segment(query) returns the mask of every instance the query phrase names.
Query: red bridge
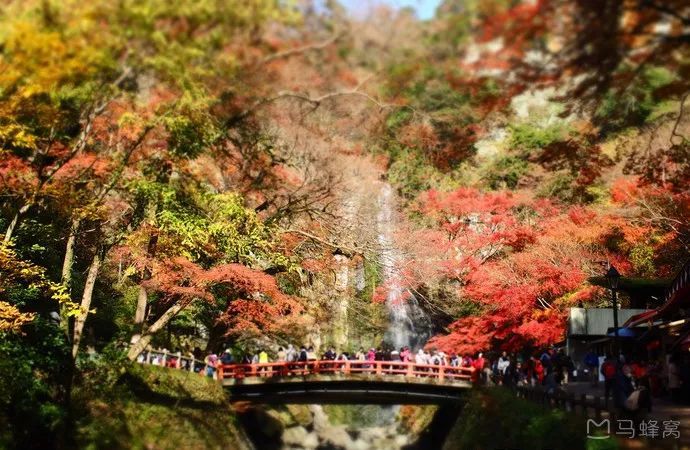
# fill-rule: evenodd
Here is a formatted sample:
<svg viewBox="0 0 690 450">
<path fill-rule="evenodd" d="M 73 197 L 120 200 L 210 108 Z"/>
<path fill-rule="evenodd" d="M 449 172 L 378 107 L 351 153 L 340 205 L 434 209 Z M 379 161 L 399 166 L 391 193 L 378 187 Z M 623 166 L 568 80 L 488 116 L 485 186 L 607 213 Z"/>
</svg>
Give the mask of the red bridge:
<svg viewBox="0 0 690 450">
<path fill-rule="evenodd" d="M 260 403 L 328 403 L 361 404 L 435 404 L 459 401 L 466 390 L 472 386 L 472 368 L 441 365 L 424 365 L 395 361 L 322 361 L 280 362 L 260 364 L 241 364 L 221 365 L 217 366 L 217 379 L 230 391 L 230 401 L 248 401 Z"/>
</svg>

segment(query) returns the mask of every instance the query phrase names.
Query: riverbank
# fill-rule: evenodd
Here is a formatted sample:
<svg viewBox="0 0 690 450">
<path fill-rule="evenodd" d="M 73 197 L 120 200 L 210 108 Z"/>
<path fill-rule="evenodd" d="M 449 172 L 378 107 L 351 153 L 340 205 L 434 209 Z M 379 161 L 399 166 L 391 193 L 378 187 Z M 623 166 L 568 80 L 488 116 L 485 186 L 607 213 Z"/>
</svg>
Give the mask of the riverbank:
<svg viewBox="0 0 690 450">
<path fill-rule="evenodd" d="M 192 373 L 157 367 L 142 367 L 133 363 L 80 386 L 75 392 L 74 400 L 76 421 L 75 426 L 75 447 L 82 449 L 225 449 L 248 450 L 254 448 L 244 433 L 237 416 L 228 403 L 223 389 L 213 380 Z"/>
</svg>

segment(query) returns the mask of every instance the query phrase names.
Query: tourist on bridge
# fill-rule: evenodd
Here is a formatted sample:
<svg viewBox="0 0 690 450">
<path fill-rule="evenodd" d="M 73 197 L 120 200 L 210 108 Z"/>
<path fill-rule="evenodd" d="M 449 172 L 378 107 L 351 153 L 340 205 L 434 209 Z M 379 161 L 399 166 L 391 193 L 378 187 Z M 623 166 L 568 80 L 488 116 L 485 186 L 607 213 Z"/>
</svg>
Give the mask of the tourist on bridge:
<svg viewBox="0 0 690 450">
<path fill-rule="evenodd" d="M 287 361 L 287 352 L 282 348 L 284 347 L 280 347 L 278 348 L 277 357 L 277 361 L 283 362 Z"/>
<path fill-rule="evenodd" d="M 401 349 L 400 353 L 400 357 L 403 362 L 411 362 L 412 356 L 411 352 L 408 346 L 406 346 Z"/>
<path fill-rule="evenodd" d="M 232 350 L 230 349 L 226 349 L 221 355 L 220 359 L 222 364 L 226 365 L 231 364 L 233 363 Z"/>
<path fill-rule="evenodd" d="M 289 344 L 287 349 L 286 352 L 286 361 L 289 362 L 294 362 L 298 360 L 299 358 L 299 354 L 292 344 Z"/>
<path fill-rule="evenodd" d="M 366 355 L 366 361 L 371 362 L 377 361 L 376 360 L 376 352 L 374 348 L 370 348 Z M 373 365 L 367 365 L 366 368 L 369 368 L 374 367 Z"/>
<path fill-rule="evenodd" d="M 330 347 L 321 359 L 325 361 L 333 361 L 336 359 L 337 355 L 334 348 Z M 334 365 L 332 364 L 322 364 L 320 367 L 323 369 L 329 369 L 334 367 Z"/>
<path fill-rule="evenodd" d="M 302 346 L 300 350 L 298 361 L 301 362 L 306 362 L 310 359 L 309 358 L 308 352 L 305 346 Z"/>
<path fill-rule="evenodd" d="M 435 350 L 431 358 L 431 364 L 434 365 L 439 366 L 443 366 L 448 365 L 448 362 L 446 356 L 444 352 L 435 352 Z"/>
<path fill-rule="evenodd" d="M 336 359 L 337 353 L 336 353 L 334 348 L 332 347 L 330 347 L 325 354 L 324 354 L 322 359 L 325 360 L 333 361 Z"/>
<path fill-rule="evenodd" d="M 258 357 L 258 363 L 261 364 L 265 364 L 269 363 L 269 358 L 267 352 L 263 349 L 259 352 Z M 265 367 L 259 367 L 259 372 L 267 372 L 269 369 Z M 263 373 L 262 374 L 261 376 L 267 376 L 265 375 L 267 374 Z"/>
<path fill-rule="evenodd" d="M 435 351 L 434 351 L 429 359 L 429 363 L 432 365 L 441 365 L 442 363 L 442 359 L 440 354 Z"/>
<path fill-rule="evenodd" d="M 311 346 L 310 346 L 307 351 L 308 360 L 311 361 L 316 361 L 317 359 L 317 357 L 313 347 Z"/>
<path fill-rule="evenodd" d="M 401 361 L 400 354 L 401 353 L 403 349 L 401 347 L 400 351 L 393 349 L 390 354 L 390 361 L 394 361 L 398 362 Z"/>
<path fill-rule="evenodd" d="M 218 358 L 216 354 L 212 353 L 211 353 L 205 357 L 204 362 L 206 365 L 206 376 L 209 377 L 213 378 L 215 374 L 216 370 L 216 365 L 218 361 Z"/>
<path fill-rule="evenodd" d="M 417 353 L 415 357 L 415 363 L 421 365 L 425 365 L 429 363 L 427 355 L 424 351 L 424 350 L 420 348 Z"/>
<path fill-rule="evenodd" d="M 355 356 L 355 360 L 360 361 L 364 361 L 366 358 L 366 354 L 363 348 L 361 346 L 357 352 L 356 352 Z"/>
</svg>

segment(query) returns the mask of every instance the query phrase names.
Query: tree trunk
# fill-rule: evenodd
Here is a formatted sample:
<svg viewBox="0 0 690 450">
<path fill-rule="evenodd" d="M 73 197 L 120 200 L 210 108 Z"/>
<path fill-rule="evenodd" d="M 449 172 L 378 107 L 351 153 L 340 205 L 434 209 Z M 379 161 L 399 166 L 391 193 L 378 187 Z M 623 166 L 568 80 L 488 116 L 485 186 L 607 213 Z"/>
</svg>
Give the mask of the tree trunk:
<svg viewBox="0 0 690 450">
<path fill-rule="evenodd" d="M 171 319 L 191 302 L 187 300 L 182 300 L 175 303 L 152 324 L 149 328 L 130 348 L 127 355 L 130 360 L 135 360 L 139 354 L 143 351 L 150 342 L 154 334 L 168 324 Z"/>
<path fill-rule="evenodd" d="M 74 218 L 71 224 L 69 234 L 66 245 L 66 249 L 64 255 L 61 279 L 62 284 L 67 288 L 68 293 L 71 293 L 72 271 L 74 256 L 74 252 L 77 232 L 80 225 L 80 219 Z M 64 331 L 69 338 L 69 319 L 66 315 L 65 308 L 64 306 L 60 308 L 60 326 Z"/>
<path fill-rule="evenodd" d="M 94 287 L 103 257 L 101 250 L 99 249 L 95 254 L 89 269 L 85 284 L 81 305 L 82 310 L 77 317 L 75 322 L 72 352 L 73 358 L 76 358 L 81 340 L 81 336 L 84 326 L 91 304 Z"/>
<path fill-rule="evenodd" d="M 135 312 L 134 325 L 134 329 L 135 331 L 131 338 L 131 344 L 135 344 L 140 338 L 143 331 L 143 326 L 145 319 L 148 298 L 147 297 L 147 292 L 144 286 L 140 284 L 139 291 L 137 301 L 137 307 Z"/>
<path fill-rule="evenodd" d="M 4 243 L 6 244 L 10 241 L 18 223 L 21 215 L 25 214 L 29 209 L 31 205 L 30 203 L 27 203 L 19 209 L 19 210 L 15 215 L 9 225 L 6 231 L 4 239 Z"/>
<path fill-rule="evenodd" d="M 63 263 L 61 278 L 61 282 L 68 288 L 71 286 L 71 274 L 74 256 L 74 250 L 78 229 L 80 225 L 80 219 L 74 218 L 71 223 L 69 236 L 67 240 L 65 253 Z"/>
<path fill-rule="evenodd" d="M 133 344 L 137 342 L 144 330 L 144 325 L 146 316 L 147 300 L 148 302 L 147 292 L 144 286 L 140 284 L 134 321 L 134 333 L 132 336 L 130 343 Z M 147 254 L 150 258 L 155 256 L 158 238 L 158 234 L 155 233 L 150 236 L 147 248 Z M 142 282 L 150 277 L 150 272 L 146 269 L 142 276 Z"/>
<path fill-rule="evenodd" d="M 228 338 L 224 335 L 228 327 L 220 325 L 211 325 L 209 332 L 209 336 L 205 351 L 209 352 L 216 349 L 220 349 L 221 345 Z"/>
</svg>

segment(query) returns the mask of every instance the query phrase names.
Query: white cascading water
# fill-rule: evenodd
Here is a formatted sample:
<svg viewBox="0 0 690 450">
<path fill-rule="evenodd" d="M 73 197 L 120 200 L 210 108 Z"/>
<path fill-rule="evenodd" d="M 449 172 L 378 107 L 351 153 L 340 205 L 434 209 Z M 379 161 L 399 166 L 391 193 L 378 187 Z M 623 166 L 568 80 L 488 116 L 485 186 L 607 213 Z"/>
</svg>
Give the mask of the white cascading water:
<svg viewBox="0 0 690 450">
<path fill-rule="evenodd" d="M 401 277 L 400 267 L 404 260 L 395 244 L 394 235 L 396 228 L 396 214 L 395 195 L 390 185 L 385 182 L 378 199 L 377 232 L 384 281 L 388 290 L 386 303 L 389 313 L 389 326 L 385 336 L 385 344 L 397 348 L 408 346 L 414 350 L 422 346 L 431 335 L 432 327 L 430 320 L 414 296 L 408 294 Z M 318 443 L 319 448 L 328 448 L 350 450 L 370 449 L 375 450 L 401 450 L 411 445 L 416 437 L 401 431 L 398 419 L 399 405 L 382 406 L 366 405 L 356 405 L 358 413 L 365 411 L 364 420 L 356 424 L 333 423 L 322 405 L 310 405 L 310 411 L 313 416 L 313 426 L 311 431 L 303 430 L 300 434 L 289 431 L 295 428 L 304 428 L 298 425 L 287 429 L 283 438 L 284 442 L 291 441 L 282 448 L 291 450 L 301 448 L 304 441 L 310 440 Z M 353 406 L 337 406 L 347 410 Z M 294 439 L 296 435 L 301 439 Z"/>
<path fill-rule="evenodd" d="M 416 297 L 405 288 L 401 271 L 401 264 L 403 260 L 395 245 L 394 232 L 396 228 L 395 211 L 395 196 L 392 188 L 388 183 L 384 183 L 379 198 L 379 210 L 377 218 L 378 242 L 381 248 L 381 262 L 383 266 L 383 277 L 388 290 L 386 303 L 389 313 L 389 327 L 385 337 L 386 344 L 392 345 L 396 350 L 407 345 L 413 350 L 421 348 L 432 335 L 432 324 L 427 314 L 420 306 Z"/>
</svg>

